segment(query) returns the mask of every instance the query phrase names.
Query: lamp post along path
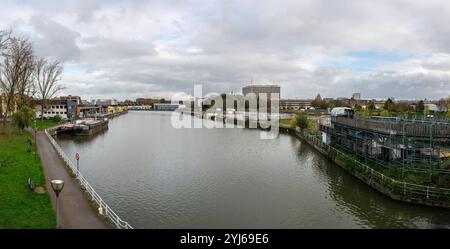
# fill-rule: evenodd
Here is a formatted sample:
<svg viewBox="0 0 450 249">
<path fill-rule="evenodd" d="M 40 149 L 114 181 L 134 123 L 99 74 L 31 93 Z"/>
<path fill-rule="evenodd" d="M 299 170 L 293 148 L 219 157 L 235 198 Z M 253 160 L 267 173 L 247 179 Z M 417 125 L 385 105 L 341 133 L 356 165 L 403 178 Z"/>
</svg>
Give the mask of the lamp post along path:
<svg viewBox="0 0 450 249">
<path fill-rule="evenodd" d="M 37 132 L 37 123 L 35 118 L 34 121 L 34 128 L 35 142 L 36 144 Z"/>
<path fill-rule="evenodd" d="M 59 215 L 60 217 L 59 204 L 59 195 L 63 189 L 64 187 L 64 181 L 55 179 L 56 180 L 51 180 L 51 184 L 52 188 L 55 193 L 56 197 L 56 202 L 57 220 L 57 224 L 56 228 L 59 229 L 60 227 L 60 220 Z"/>
<path fill-rule="evenodd" d="M 37 128 L 36 119 L 34 119 L 34 142 L 37 149 Z M 37 151 L 34 152 L 36 159 L 37 157 Z"/>
<path fill-rule="evenodd" d="M 79 174 L 79 163 L 80 157 L 79 153 L 76 153 L 75 158 L 77 162 L 77 177 Z"/>
</svg>

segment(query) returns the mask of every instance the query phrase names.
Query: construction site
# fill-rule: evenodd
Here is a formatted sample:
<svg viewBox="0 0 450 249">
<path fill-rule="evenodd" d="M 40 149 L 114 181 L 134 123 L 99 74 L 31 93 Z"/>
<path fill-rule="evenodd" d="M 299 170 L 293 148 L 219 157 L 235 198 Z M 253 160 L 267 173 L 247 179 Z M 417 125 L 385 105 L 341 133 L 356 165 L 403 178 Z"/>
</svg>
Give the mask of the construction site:
<svg viewBox="0 0 450 249">
<path fill-rule="evenodd" d="M 409 179 L 416 183 L 446 188 L 450 188 L 450 120 L 427 118 L 381 117 L 356 117 L 351 109 L 346 109 L 334 114 L 320 122 L 319 127 L 323 143 L 358 158 L 362 162 L 371 165 L 391 176 L 405 181 Z"/>
</svg>

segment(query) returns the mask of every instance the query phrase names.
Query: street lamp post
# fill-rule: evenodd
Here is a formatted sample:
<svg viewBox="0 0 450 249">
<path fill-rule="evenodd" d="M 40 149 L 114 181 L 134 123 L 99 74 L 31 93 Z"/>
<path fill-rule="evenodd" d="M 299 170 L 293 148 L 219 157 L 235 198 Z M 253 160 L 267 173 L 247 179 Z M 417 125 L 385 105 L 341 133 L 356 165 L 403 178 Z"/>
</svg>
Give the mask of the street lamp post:
<svg viewBox="0 0 450 249">
<path fill-rule="evenodd" d="M 55 180 L 57 179 L 51 181 L 52 190 L 53 189 L 54 191 L 56 196 L 56 200 L 57 218 L 57 227 L 55 228 L 59 229 L 60 227 L 60 220 L 59 215 L 60 217 L 59 206 L 59 195 L 60 193 L 63 189 L 64 185 L 64 181 L 62 180 Z"/>
<path fill-rule="evenodd" d="M 79 174 L 79 163 L 80 157 L 79 153 L 76 153 L 75 158 L 77 162 L 77 178 Z"/>
<path fill-rule="evenodd" d="M 37 144 L 37 126 L 36 119 L 34 119 L 34 132 L 35 144 Z"/>
</svg>

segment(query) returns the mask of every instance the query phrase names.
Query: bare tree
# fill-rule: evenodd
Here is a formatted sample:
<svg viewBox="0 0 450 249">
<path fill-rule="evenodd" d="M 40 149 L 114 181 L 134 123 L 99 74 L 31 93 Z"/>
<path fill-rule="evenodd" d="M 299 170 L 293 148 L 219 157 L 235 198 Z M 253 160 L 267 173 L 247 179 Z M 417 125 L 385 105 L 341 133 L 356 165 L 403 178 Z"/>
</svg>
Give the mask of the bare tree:
<svg viewBox="0 0 450 249">
<path fill-rule="evenodd" d="M 437 105 L 439 109 L 439 111 L 446 112 L 448 111 L 448 106 L 450 103 L 450 97 L 446 99 L 445 98 L 441 98 L 437 103 Z"/>
<path fill-rule="evenodd" d="M 11 32 L 9 31 L 0 30 L 0 58 L 1 60 L 5 54 L 4 51 L 8 44 Z M 0 117 L 4 116 L 3 115 L 3 97 L 4 91 L 0 83 Z M 0 59 L 0 70 L 2 69 L 1 64 L 2 66 L 2 63 Z"/>
<path fill-rule="evenodd" d="M 35 75 L 36 85 L 37 94 L 41 102 L 41 120 L 43 119 L 43 115 L 44 109 L 48 101 L 59 91 L 65 88 L 59 84 L 63 70 L 62 64 L 58 61 L 50 62 L 43 58 L 41 58 L 36 61 L 35 71 Z"/>
<path fill-rule="evenodd" d="M 3 50 L 6 48 L 11 36 L 11 31 L 0 30 L 0 56 L 4 55 Z"/>
<path fill-rule="evenodd" d="M 8 114 L 12 112 L 13 105 L 17 104 L 25 98 L 25 93 L 32 83 L 30 83 L 33 69 L 33 52 L 32 45 L 28 40 L 23 38 L 11 37 L 9 40 L 6 50 L 3 56 L 4 60 L 1 66 L 0 79 L 0 87 L 4 94 L 6 105 L 5 115 L 3 121 L 5 126 Z"/>
<path fill-rule="evenodd" d="M 21 60 L 22 67 L 18 78 L 17 89 L 17 102 L 21 105 L 30 105 L 29 100 L 34 96 L 35 92 L 35 85 L 33 80 L 33 76 L 35 69 L 35 58 L 31 43 L 26 40 L 21 40 L 17 49 L 21 51 L 22 61 Z"/>
</svg>

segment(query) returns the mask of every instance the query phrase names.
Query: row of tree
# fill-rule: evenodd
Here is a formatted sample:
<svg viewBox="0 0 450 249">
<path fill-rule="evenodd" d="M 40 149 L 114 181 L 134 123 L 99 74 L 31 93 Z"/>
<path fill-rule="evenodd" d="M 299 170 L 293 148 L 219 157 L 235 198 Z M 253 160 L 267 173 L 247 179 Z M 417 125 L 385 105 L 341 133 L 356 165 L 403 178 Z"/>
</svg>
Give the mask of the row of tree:
<svg viewBox="0 0 450 249">
<path fill-rule="evenodd" d="M 321 109 L 325 110 L 329 108 L 340 107 L 344 107 L 348 106 L 349 108 L 349 103 L 345 101 L 338 99 L 327 101 L 322 99 L 320 95 L 320 94 L 316 96 L 316 97 L 311 103 L 311 105 L 317 109 Z"/>
<path fill-rule="evenodd" d="M 33 114 L 32 107 L 34 99 L 39 99 L 41 107 L 41 117 L 43 118 L 43 111 L 46 104 L 57 92 L 64 88 L 59 84 L 63 70 L 62 62 L 56 60 L 53 61 L 37 56 L 33 48 L 33 43 L 26 38 L 20 36 L 16 36 L 10 31 L 0 31 L 0 99 L 4 104 L 4 110 L 0 110 L 0 114 L 3 115 L 3 125 L 5 125 L 7 119 L 15 110 L 19 117 L 24 115 L 29 116 Z"/>
<path fill-rule="evenodd" d="M 408 113 L 406 112 L 422 113 L 426 112 L 425 104 L 423 100 L 418 101 L 417 103 L 413 104 L 406 102 L 396 102 L 392 99 L 388 98 L 385 102 L 382 109 L 383 111 L 395 113 Z M 318 95 L 312 102 L 312 106 L 318 109 L 325 109 L 337 107 L 351 107 L 351 106 L 349 101 L 337 100 L 325 101 Z M 446 99 L 442 99 L 437 102 L 437 107 L 441 109 L 445 110 L 448 105 L 450 105 L 450 98 Z M 366 110 L 370 112 L 376 110 L 375 103 L 372 101 L 367 102 Z M 356 111 L 360 111 L 363 109 L 361 105 L 358 104 L 358 102 L 353 100 L 355 105 L 353 106 Z"/>
</svg>

